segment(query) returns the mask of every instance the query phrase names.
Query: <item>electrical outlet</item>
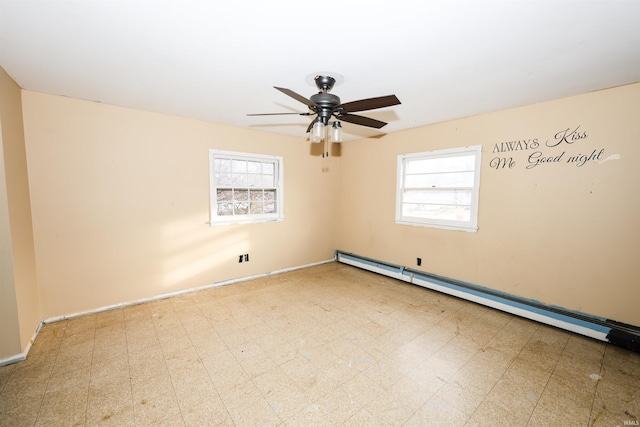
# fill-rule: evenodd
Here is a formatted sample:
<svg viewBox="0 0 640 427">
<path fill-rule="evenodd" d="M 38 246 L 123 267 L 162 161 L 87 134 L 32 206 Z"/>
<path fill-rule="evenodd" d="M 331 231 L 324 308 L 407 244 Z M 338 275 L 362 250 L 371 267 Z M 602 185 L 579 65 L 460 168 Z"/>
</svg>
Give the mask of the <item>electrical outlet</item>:
<svg viewBox="0 0 640 427">
<path fill-rule="evenodd" d="M 416 262 L 417 266 L 421 266 L 422 262 L 422 259 L 418 257 L 417 259 L 416 257 Z"/>
</svg>

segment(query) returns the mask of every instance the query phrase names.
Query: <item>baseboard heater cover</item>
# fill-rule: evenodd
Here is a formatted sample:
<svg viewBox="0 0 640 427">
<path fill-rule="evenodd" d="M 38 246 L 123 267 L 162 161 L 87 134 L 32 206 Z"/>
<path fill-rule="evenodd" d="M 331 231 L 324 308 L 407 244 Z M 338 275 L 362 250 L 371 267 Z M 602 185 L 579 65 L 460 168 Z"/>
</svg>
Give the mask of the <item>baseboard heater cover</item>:
<svg viewBox="0 0 640 427">
<path fill-rule="evenodd" d="M 336 261 L 390 277 L 446 294 L 477 303 L 532 320 L 596 339 L 640 353 L 640 328 L 611 320 L 540 303 L 540 302 L 519 297 L 480 286 L 377 260 L 338 250 L 334 253 Z"/>
</svg>

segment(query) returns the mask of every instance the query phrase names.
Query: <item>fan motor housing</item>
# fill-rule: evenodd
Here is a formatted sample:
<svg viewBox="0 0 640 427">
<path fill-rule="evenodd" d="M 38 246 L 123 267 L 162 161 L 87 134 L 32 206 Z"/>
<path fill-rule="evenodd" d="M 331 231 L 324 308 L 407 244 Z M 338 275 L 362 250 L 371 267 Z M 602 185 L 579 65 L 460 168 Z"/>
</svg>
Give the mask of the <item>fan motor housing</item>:
<svg viewBox="0 0 640 427">
<path fill-rule="evenodd" d="M 310 96 L 310 100 L 323 108 L 334 108 L 340 105 L 340 98 L 334 94 L 326 93 L 320 93 Z"/>
<path fill-rule="evenodd" d="M 340 104 L 340 98 L 334 94 L 326 93 L 319 93 L 311 96 L 310 100 L 320 107 L 317 112 L 319 117 L 326 124 L 330 118 L 334 111 Z"/>
</svg>

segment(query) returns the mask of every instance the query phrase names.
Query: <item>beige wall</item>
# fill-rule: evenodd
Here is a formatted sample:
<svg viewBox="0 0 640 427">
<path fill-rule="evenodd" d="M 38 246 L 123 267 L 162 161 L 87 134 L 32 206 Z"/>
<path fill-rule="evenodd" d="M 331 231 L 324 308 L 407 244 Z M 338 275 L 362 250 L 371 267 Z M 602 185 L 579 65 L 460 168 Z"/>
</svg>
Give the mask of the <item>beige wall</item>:
<svg viewBox="0 0 640 427">
<path fill-rule="evenodd" d="M 338 158 L 324 159 L 310 152 L 310 144 L 304 139 L 271 134 L 27 91 L 22 91 L 38 274 L 44 318 L 70 314 L 183 289 L 208 285 L 219 281 L 300 266 L 331 259 L 335 248 L 335 223 Z M 209 227 L 208 152 L 210 148 L 283 156 L 284 165 L 284 222 Z M 238 254 L 250 253 L 250 262 L 238 264 Z"/>
<path fill-rule="evenodd" d="M 9 215 L 9 206 L 6 188 L 4 152 L 0 149 L 0 323 L 0 359 L 16 355 L 22 351 L 20 340 L 18 310 L 16 297 L 15 280 L 13 261 L 13 253 L 11 241 L 11 233 Z M 0 148 L 4 145 L 2 134 L 0 134 Z"/>
<path fill-rule="evenodd" d="M 583 95 L 391 134 L 384 137 L 344 144 L 342 148 L 337 243 L 338 249 L 393 263 L 416 268 L 416 256 L 423 259 L 422 270 L 559 306 L 640 326 L 640 267 L 640 119 L 640 83 Z M 473 233 L 400 225 L 395 224 L 396 160 L 399 154 L 479 144 L 483 146 L 478 233 Z M 517 140 L 528 140 L 538 139 L 539 147 L 494 154 L 496 144 Z M 578 133 L 586 132 L 588 137 L 553 146 L 558 132 L 579 127 Z M 529 158 L 535 151 L 559 160 L 529 168 Z M 567 162 L 572 156 L 597 154 L 604 150 L 597 161 L 593 159 L 579 168 L 575 162 Z M 515 163 L 512 168 L 491 168 L 492 158 L 510 156 Z"/>
<path fill-rule="evenodd" d="M 31 219 L 31 211 L 23 126 L 21 99 L 21 90 L 4 70 L 0 68 L 0 223 L 0 325 L 0 358 L 12 356 L 23 351 L 27 346 L 41 319 L 35 267 L 35 260 Z"/>
<path fill-rule="evenodd" d="M 640 83 L 579 96 L 342 144 L 340 156 L 323 160 L 304 139 L 247 130 L 28 91 L 22 93 L 36 259 L 43 318 L 65 315 L 225 280 L 289 268 L 330 259 L 335 248 L 415 268 L 415 257 L 423 258 L 423 270 L 586 313 L 640 326 L 637 258 L 640 253 L 640 197 L 639 147 Z M 399 225 L 394 223 L 395 204 L 396 158 L 398 154 L 479 144 L 483 145 L 479 232 L 469 233 Z M 284 156 L 285 222 L 216 227 L 207 226 L 209 211 L 208 148 L 225 149 Z M 507 141 L 536 139 L 540 147 L 495 154 L 496 145 Z M 587 132 L 587 138 L 549 148 L 559 131 L 578 128 L 578 133 Z M 528 157 L 535 152 L 561 160 L 529 168 Z M 567 159 L 594 151 L 602 155 L 580 167 Z M 493 158 L 512 157 L 514 167 L 491 168 Z M 237 255 L 250 252 L 251 262 L 238 264 Z"/>
</svg>

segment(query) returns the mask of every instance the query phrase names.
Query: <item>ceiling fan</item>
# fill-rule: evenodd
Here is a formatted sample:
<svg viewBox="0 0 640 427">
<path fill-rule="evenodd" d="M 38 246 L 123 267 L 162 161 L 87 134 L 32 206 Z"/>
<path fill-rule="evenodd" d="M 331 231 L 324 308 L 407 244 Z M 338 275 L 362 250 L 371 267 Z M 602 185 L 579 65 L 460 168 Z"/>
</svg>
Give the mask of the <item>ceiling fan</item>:
<svg viewBox="0 0 640 427">
<path fill-rule="evenodd" d="M 380 129 L 388 123 L 382 121 L 351 113 L 370 110 L 401 104 L 395 95 L 383 96 L 342 103 L 339 97 L 333 94 L 329 93 L 336 82 L 335 77 L 324 75 L 318 75 L 313 78 L 319 91 L 308 99 L 289 89 L 274 86 L 274 88 L 308 106 L 309 112 L 293 113 L 278 113 L 248 114 L 248 116 L 282 115 L 293 114 L 306 116 L 317 115 L 307 128 L 307 133 L 311 132 L 310 138 L 312 142 L 321 142 L 324 138 L 326 126 L 332 125 L 329 137 L 332 142 L 341 142 L 342 138 L 340 120 L 358 125 Z M 332 117 L 338 120 L 331 121 Z"/>
</svg>

